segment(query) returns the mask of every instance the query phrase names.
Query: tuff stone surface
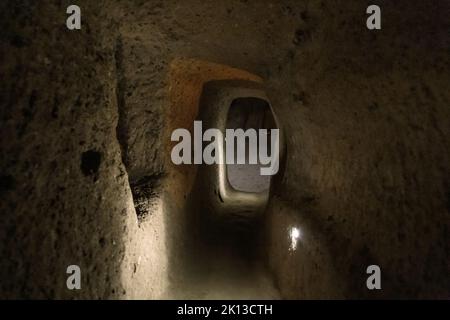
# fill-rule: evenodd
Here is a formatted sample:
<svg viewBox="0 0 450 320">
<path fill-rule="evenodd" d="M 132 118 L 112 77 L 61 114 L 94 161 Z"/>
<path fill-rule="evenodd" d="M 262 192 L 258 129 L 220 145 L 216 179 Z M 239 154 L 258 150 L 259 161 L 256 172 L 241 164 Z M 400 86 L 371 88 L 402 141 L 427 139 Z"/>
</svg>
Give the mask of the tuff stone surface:
<svg viewBox="0 0 450 320">
<path fill-rule="evenodd" d="M 165 295 L 182 256 L 184 234 L 192 231 L 183 224 L 187 208 L 184 198 L 185 185 L 172 185 L 166 181 L 188 182 L 168 177 L 165 133 L 170 64 L 180 58 L 195 58 L 245 70 L 264 78 L 272 104 L 287 136 L 286 167 L 265 216 L 267 222 L 262 237 L 268 263 L 283 298 L 359 297 L 370 298 L 448 298 L 450 278 L 450 156 L 449 31 L 448 2 L 382 1 L 382 31 L 368 31 L 365 26 L 367 1 L 188 1 L 78 1 L 82 11 L 82 31 L 69 31 L 65 26 L 67 1 L 1 1 L 0 6 L 0 147 L 0 211 L 3 217 L 0 226 L 0 296 L 7 298 L 157 298 Z M 365 289 L 366 266 L 377 263 L 382 268 L 382 291 L 372 292 Z M 82 291 L 67 291 L 65 270 L 69 264 L 79 264 L 82 270 Z M 182 81 L 193 79 L 193 92 L 212 72 L 202 69 L 199 75 L 192 72 L 179 74 Z M 295 251 L 289 251 L 289 227 L 298 226 L 304 235 Z M 172 198 L 161 195 L 168 185 Z"/>
</svg>

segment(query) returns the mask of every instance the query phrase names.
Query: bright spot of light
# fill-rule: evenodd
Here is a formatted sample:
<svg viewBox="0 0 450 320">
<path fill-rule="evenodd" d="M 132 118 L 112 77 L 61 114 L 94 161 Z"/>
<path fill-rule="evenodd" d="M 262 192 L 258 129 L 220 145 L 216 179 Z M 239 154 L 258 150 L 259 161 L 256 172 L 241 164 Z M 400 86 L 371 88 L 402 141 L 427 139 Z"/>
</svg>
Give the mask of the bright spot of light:
<svg viewBox="0 0 450 320">
<path fill-rule="evenodd" d="M 290 237 L 291 241 L 290 250 L 295 251 L 297 248 L 297 244 L 299 237 L 300 239 L 301 234 L 300 230 L 297 228 L 296 227 L 292 227 L 290 230 Z"/>
</svg>

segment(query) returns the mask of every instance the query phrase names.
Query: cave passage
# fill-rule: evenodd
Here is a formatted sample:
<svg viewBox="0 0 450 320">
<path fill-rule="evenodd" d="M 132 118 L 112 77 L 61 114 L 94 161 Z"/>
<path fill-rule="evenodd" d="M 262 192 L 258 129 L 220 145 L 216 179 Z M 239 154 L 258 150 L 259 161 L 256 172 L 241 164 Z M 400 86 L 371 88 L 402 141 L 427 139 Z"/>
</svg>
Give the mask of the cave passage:
<svg viewBox="0 0 450 320">
<path fill-rule="evenodd" d="M 260 170 L 261 164 L 248 164 L 252 152 L 258 152 L 260 146 L 255 134 L 255 139 L 245 139 L 245 164 L 202 164 L 198 166 L 194 187 L 188 198 L 189 204 L 183 214 L 191 218 L 194 222 L 188 223 L 189 233 L 186 239 L 186 247 L 185 258 L 179 267 L 177 281 L 172 282 L 171 290 L 167 293 L 168 297 L 196 299 L 207 298 L 241 299 L 249 296 L 264 299 L 275 299 L 280 297 L 273 278 L 268 271 L 267 264 L 264 260 L 263 221 L 265 210 L 268 203 L 273 176 L 262 176 Z M 202 122 L 204 129 L 215 128 L 225 131 L 229 129 L 246 131 L 250 129 L 257 131 L 278 128 L 272 109 L 268 102 L 261 85 L 247 81 L 214 81 L 204 85 L 197 119 Z M 226 157 L 225 142 L 218 144 L 217 152 L 221 153 L 221 159 Z M 238 153 L 238 143 L 234 143 L 234 159 L 233 163 L 237 163 Z M 266 141 L 269 154 L 272 150 L 270 137 Z M 251 143 L 255 143 L 255 148 L 250 148 Z"/>
<path fill-rule="evenodd" d="M 76 12 L 68 13 L 68 1 L 0 0 L 0 299 L 231 299 L 448 299 L 450 295 L 450 108 L 449 1 L 378 1 L 379 28 L 368 28 L 373 17 L 365 0 L 312 1 L 308 0 L 177 0 L 115 0 L 79 1 Z M 249 164 L 176 164 L 171 160 L 172 134 L 178 128 L 195 137 L 196 121 L 202 121 L 203 129 L 250 129 L 280 129 L 280 162 Z M 70 270 L 80 270 L 80 286 L 67 286 Z M 279 169 L 274 176 L 261 176 L 261 169 L 273 168 Z M 203 135 L 192 140 L 209 146 Z M 225 149 L 216 150 L 223 159 Z"/>
</svg>

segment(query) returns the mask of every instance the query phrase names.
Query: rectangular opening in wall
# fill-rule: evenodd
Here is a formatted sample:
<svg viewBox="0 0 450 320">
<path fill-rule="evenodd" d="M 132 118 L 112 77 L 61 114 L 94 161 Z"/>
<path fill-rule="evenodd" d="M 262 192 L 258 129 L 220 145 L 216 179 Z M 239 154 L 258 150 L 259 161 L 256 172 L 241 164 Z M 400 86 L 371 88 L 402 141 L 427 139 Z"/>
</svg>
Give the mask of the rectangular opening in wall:
<svg viewBox="0 0 450 320">
<path fill-rule="evenodd" d="M 264 99 L 250 97 L 246 98 L 238 98 L 233 100 L 228 113 L 226 129 L 241 129 L 246 132 L 245 145 L 245 164 L 238 164 L 238 144 L 235 140 L 234 147 L 234 164 L 227 164 L 227 174 L 228 180 L 231 186 L 238 191 L 251 192 L 260 192 L 267 191 L 270 187 L 270 176 L 265 176 L 260 174 L 261 163 L 259 163 L 258 149 L 260 136 L 259 129 L 267 129 L 267 136 L 266 138 L 268 155 L 270 152 L 270 129 L 276 128 L 275 123 L 270 106 Z M 250 163 L 250 151 L 253 155 L 253 157 L 257 159 L 257 163 Z M 254 145 L 252 150 L 251 142 Z M 256 136 L 256 140 L 251 139 Z"/>
</svg>

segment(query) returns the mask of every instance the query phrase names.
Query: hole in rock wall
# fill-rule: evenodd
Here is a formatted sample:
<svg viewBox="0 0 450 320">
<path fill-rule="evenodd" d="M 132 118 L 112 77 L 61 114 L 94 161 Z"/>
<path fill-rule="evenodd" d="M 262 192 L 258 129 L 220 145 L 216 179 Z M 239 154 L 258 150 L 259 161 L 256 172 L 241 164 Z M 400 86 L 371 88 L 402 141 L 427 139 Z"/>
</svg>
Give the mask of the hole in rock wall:
<svg viewBox="0 0 450 320">
<path fill-rule="evenodd" d="M 81 158 L 81 169 L 84 175 L 87 176 L 96 175 L 98 172 L 101 162 L 101 153 L 97 151 L 93 150 L 88 150 L 90 151 L 83 152 Z"/>
</svg>

